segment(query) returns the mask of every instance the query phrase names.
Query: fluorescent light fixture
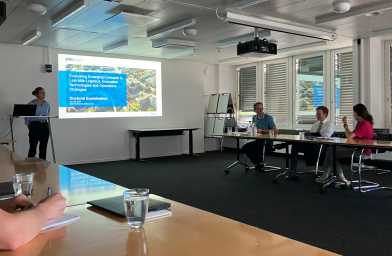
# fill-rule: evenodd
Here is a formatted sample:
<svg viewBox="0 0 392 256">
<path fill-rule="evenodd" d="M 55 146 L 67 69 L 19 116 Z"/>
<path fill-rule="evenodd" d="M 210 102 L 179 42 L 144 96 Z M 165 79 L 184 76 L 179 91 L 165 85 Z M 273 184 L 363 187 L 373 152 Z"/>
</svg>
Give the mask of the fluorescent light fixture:
<svg viewBox="0 0 392 256">
<path fill-rule="evenodd" d="M 134 13 L 129 12 L 125 11 L 122 11 L 118 14 L 121 15 L 127 23 L 132 25 L 133 26 L 146 26 L 151 23 L 155 22 L 159 20 L 160 19 L 149 15 L 145 15 Z"/>
<path fill-rule="evenodd" d="M 220 48 L 225 48 L 237 45 L 239 42 L 243 42 L 248 41 L 254 39 L 255 35 L 254 31 L 253 33 L 249 33 L 233 37 L 221 40 L 217 42 L 216 47 L 222 49 Z M 267 30 L 262 30 L 258 32 L 258 37 L 263 38 L 269 38 L 271 35 L 271 31 Z"/>
<path fill-rule="evenodd" d="M 60 24 L 66 20 L 67 19 L 79 12 L 86 7 L 87 7 L 87 0 L 75 0 L 68 5 L 62 10 L 53 16 L 51 20 L 52 20 L 52 26 L 56 26 Z"/>
<path fill-rule="evenodd" d="M 22 45 L 27 46 L 25 45 L 30 45 L 31 43 L 35 41 L 39 38 L 40 38 L 42 34 L 39 30 L 36 30 L 30 33 L 25 37 L 24 38 L 22 41 Z"/>
<path fill-rule="evenodd" d="M 379 1 L 371 3 L 352 7 L 351 10 L 345 13 L 334 13 L 334 12 L 316 16 L 316 24 L 324 23 L 338 20 L 357 16 L 365 15 L 370 13 L 374 13 L 386 11 L 392 9 L 392 1 L 388 0 L 381 0 L 383 1 Z"/>
<path fill-rule="evenodd" d="M 124 39 L 126 40 L 122 40 L 111 43 L 107 45 L 103 46 L 103 51 L 106 52 L 114 50 L 118 48 L 128 46 L 128 39 Z"/>
<path fill-rule="evenodd" d="M 179 22 L 163 27 L 150 31 L 148 31 L 147 36 L 150 39 L 154 39 L 166 37 L 172 33 L 183 29 L 194 25 L 197 23 L 196 19 L 186 19 L 188 20 L 183 20 Z"/>
<path fill-rule="evenodd" d="M 259 4 L 265 2 L 270 1 L 268 0 L 240 0 L 235 3 L 236 4 L 230 5 L 230 8 L 242 9 L 251 7 Z"/>
<path fill-rule="evenodd" d="M 255 16 L 249 15 L 240 11 L 232 10 L 217 11 L 217 17 L 227 22 L 247 26 L 275 31 L 285 33 L 318 39 L 331 41 L 335 39 L 336 35 L 335 31 L 321 27 L 300 23 L 269 16 Z"/>
<path fill-rule="evenodd" d="M 162 38 L 160 39 L 151 40 L 153 49 L 154 48 L 178 48 L 176 49 L 183 48 L 193 48 L 197 46 L 197 42 L 188 40 L 174 39 L 166 38 Z"/>
</svg>

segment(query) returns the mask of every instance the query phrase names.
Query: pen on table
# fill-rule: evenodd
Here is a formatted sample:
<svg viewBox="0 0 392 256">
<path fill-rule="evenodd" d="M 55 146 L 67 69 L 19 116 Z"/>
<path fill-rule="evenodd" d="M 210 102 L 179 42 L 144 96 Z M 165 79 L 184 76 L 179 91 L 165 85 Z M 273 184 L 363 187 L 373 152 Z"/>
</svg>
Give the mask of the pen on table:
<svg viewBox="0 0 392 256">
<path fill-rule="evenodd" d="M 52 188 L 50 187 L 48 187 L 47 194 L 47 198 L 51 197 L 52 195 Z"/>
</svg>

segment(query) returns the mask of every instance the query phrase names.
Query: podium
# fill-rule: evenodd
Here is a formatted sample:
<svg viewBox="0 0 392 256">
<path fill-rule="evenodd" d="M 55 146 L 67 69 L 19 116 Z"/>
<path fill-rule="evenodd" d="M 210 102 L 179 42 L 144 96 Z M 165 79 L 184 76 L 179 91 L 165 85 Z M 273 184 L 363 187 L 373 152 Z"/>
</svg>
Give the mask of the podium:
<svg viewBox="0 0 392 256">
<path fill-rule="evenodd" d="M 10 126 L 11 134 L 11 141 L 12 151 L 15 152 L 15 145 L 14 126 L 14 120 L 17 118 L 47 118 L 48 122 L 49 130 L 49 137 L 51 145 L 52 157 L 54 163 L 56 163 L 56 158 L 54 146 L 52 128 L 51 123 L 51 119 L 56 118 L 58 118 L 58 116 L 14 116 L 12 113 L 9 117 Z"/>
</svg>

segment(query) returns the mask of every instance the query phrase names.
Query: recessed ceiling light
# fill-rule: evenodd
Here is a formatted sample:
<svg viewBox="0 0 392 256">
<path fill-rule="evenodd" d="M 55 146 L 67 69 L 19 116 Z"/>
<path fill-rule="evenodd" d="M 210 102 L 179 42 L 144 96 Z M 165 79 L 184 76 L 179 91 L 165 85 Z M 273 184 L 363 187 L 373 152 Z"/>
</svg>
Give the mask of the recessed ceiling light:
<svg viewBox="0 0 392 256">
<path fill-rule="evenodd" d="M 349 11 L 350 10 L 352 5 L 352 1 L 350 0 L 334 0 L 332 4 L 333 8 L 333 11 L 337 13 L 345 13 Z"/>
</svg>

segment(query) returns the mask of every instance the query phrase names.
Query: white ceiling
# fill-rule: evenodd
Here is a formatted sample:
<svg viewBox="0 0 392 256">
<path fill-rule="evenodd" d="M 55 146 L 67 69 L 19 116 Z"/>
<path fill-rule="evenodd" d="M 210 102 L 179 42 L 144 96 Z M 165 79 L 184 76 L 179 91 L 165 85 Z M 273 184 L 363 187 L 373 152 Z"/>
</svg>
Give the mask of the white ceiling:
<svg viewBox="0 0 392 256">
<path fill-rule="evenodd" d="M 235 47 L 219 50 L 215 47 L 218 41 L 252 32 L 253 28 L 225 23 L 216 17 L 216 8 L 230 7 L 236 4 L 239 0 L 126 0 L 115 2 L 100 0 L 88 0 L 88 6 L 56 27 L 51 26 L 51 17 L 68 5 L 72 0 L 9 0 L 7 8 L 8 18 L 0 27 L 0 42 L 20 44 L 23 38 L 36 28 L 42 32 L 42 37 L 31 44 L 33 45 L 46 46 L 54 48 L 101 52 L 104 46 L 128 38 L 128 46 L 121 47 L 110 52 L 121 54 L 148 57 L 170 58 L 190 53 L 179 50 L 161 49 L 155 49 L 151 47 L 151 42 L 146 36 L 146 32 L 164 26 L 186 19 L 195 18 L 198 23 L 194 26 L 198 31 L 198 35 L 185 37 L 179 32 L 172 33 L 169 37 L 198 41 L 199 45 L 193 56 L 186 58 L 209 62 L 217 62 L 224 59 L 235 57 Z M 265 0 L 258 4 L 241 10 L 254 15 L 264 14 L 316 25 L 315 16 L 332 12 L 332 0 Z M 374 17 L 360 16 L 342 19 L 318 25 L 337 30 L 337 42 L 349 42 L 354 38 L 374 32 L 392 28 L 392 11 L 388 10 L 381 15 Z M 313 39 L 276 32 L 272 32 L 272 38 L 278 41 L 279 48 L 286 48 L 318 41 Z M 154 17 L 147 25 L 120 15 L 116 15 L 116 11 L 124 8 Z M 31 2 L 44 4 L 48 9 L 47 15 L 42 16 L 32 12 L 27 7 Z M 353 6 L 382 2 L 381 0 L 353 0 Z"/>
</svg>

